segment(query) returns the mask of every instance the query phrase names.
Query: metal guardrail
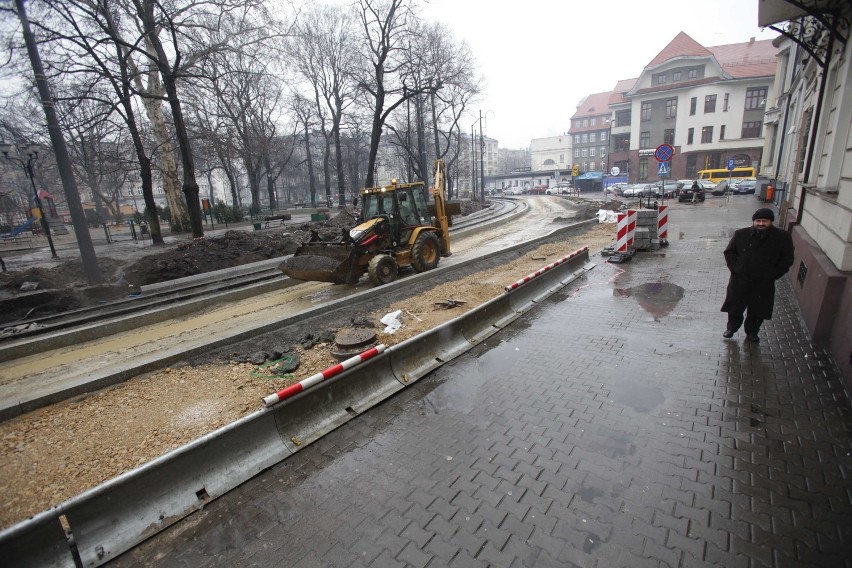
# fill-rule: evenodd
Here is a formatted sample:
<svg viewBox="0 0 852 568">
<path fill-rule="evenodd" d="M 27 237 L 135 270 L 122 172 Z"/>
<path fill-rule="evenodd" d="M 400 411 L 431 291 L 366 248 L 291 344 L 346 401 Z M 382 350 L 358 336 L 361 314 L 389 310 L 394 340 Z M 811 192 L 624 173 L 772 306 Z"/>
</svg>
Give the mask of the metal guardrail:
<svg viewBox="0 0 852 568">
<path fill-rule="evenodd" d="M 544 299 L 593 268 L 586 248 L 563 264 L 437 328 L 393 346 L 376 357 L 290 399 L 247 416 L 12 527 L 0 532 L 0 558 L 12 566 L 100 566 L 271 466 L 289 456 L 498 332 Z"/>
</svg>

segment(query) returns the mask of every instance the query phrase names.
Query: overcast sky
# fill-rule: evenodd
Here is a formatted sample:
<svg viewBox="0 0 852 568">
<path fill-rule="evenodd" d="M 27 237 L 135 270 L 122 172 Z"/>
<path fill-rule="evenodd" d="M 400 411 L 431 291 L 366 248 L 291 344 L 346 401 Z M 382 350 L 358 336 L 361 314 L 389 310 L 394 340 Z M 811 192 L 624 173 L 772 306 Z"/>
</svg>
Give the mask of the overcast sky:
<svg viewBox="0 0 852 568">
<path fill-rule="evenodd" d="M 484 97 L 481 106 L 485 134 L 498 140 L 500 148 L 527 148 L 531 139 L 562 134 L 570 128 L 570 118 L 581 98 L 589 94 L 611 90 L 618 80 L 637 77 L 645 67 L 681 30 L 704 46 L 711 46 L 775 38 L 778 33 L 757 27 L 757 0 L 648 1 L 644 0 L 525 0 L 510 3 L 491 0 L 424 0 L 422 14 L 428 19 L 441 21 L 453 29 L 457 39 L 466 41 L 474 53 L 486 84 Z M 469 133 L 472 116 L 465 126 Z"/>
</svg>

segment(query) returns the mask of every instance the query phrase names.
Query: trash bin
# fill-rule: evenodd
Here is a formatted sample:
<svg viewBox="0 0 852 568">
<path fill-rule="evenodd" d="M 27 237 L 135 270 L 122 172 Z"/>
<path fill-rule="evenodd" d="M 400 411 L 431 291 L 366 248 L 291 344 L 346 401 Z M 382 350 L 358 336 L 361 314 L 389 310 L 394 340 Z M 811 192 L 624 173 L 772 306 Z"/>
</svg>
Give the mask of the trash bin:
<svg viewBox="0 0 852 568">
<path fill-rule="evenodd" d="M 260 230 L 261 230 L 261 223 L 259 222 L 255 223 L 253 223 L 253 228 L 255 231 Z"/>
<path fill-rule="evenodd" d="M 774 191 L 775 190 L 774 186 L 770 185 L 769 184 L 766 188 L 765 201 L 769 202 L 773 201 Z"/>
<path fill-rule="evenodd" d="M 147 223 L 142 222 L 144 223 L 140 223 L 140 227 L 141 235 L 144 236 L 148 235 L 149 229 Z"/>
</svg>

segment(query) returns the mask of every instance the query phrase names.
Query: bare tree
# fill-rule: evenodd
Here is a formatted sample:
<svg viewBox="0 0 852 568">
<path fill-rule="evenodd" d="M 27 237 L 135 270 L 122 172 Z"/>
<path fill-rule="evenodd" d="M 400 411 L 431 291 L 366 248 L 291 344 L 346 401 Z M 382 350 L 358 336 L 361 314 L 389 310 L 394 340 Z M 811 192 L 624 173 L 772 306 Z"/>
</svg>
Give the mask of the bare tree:
<svg viewBox="0 0 852 568">
<path fill-rule="evenodd" d="M 327 201 L 331 203 L 330 186 L 331 182 L 330 161 L 330 147 L 333 142 L 339 206 L 344 206 L 346 192 L 341 137 L 341 125 L 345 111 L 357 97 L 357 52 L 355 40 L 356 22 L 353 11 L 339 6 L 316 5 L 303 15 L 294 39 L 290 43 L 290 49 L 300 76 L 312 89 L 321 131 L 326 141 L 326 151 L 324 157 L 324 167 Z M 326 126 L 330 121 L 330 131 Z"/>
<path fill-rule="evenodd" d="M 432 93 L 440 89 L 443 83 L 439 77 L 419 77 L 411 71 L 417 69 L 416 62 L 411 60 L 411 53 L 408 48 L 410 35 L 415 32 L 417 18 L 413 10 L 417 0 L 359 0 L 358 5 L 362 31 L 361 41 L 364 51 L 364 57 L 369 63 L 369 77 L 365 76 L 359 84 L 368 94 L 368 103 L 372 116 L 369 153 L 365 186 L 372 186 L 377 153 L 384 125 L 390 115 L 401 105 L 409 99 L 417 99 L 420 95 Z"/>
</svg>

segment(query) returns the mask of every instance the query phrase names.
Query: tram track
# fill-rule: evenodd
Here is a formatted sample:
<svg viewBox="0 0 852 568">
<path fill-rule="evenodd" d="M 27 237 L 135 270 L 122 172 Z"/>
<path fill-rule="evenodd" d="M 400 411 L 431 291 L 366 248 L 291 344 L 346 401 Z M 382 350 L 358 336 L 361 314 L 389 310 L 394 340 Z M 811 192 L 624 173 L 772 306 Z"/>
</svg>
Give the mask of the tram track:
<svg viewBox="0 0 852 568">
<path fill-rule="evenodd" d="M 56 314 L 17 321 L 3 326 L 0 331 L 5 331 L 0 337 L 0 362 L 9 360 L 23 353 L 30 354 L 42 350 L 72 345 L 81 339 L 89 340 L 110 335 L 119 327 L 126 327 L 131 320 L 145 314 L 137 323 L 146 325 L 185 315 L 222 303 L 242 300 L 260 294 L 305 284 L 283 275 L 277 268 L 289 255 L 278 258 L 148 286 L 142 286 L 142 294 L 106 304 L 75 309 Z M 525 208 L 525 202 L 506 198 L 493 198 L 491 207 L 456 221 L 450 231 L 451 235 L 467 234 L 512 216 Z"/>
</svg>

